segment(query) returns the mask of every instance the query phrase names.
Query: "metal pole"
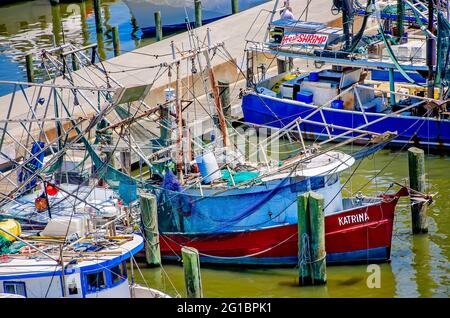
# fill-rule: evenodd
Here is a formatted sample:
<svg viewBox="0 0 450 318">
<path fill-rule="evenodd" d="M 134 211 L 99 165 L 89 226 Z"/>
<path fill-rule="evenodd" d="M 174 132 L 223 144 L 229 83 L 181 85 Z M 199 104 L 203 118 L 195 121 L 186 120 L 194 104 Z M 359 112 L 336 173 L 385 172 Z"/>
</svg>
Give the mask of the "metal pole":
<svg viewBox="0 0 450 318">
<path fill-rule="evenodd" d="M 103 32 L 102 31 L 102 26 L 101 15 L 101 11 L 100 0 L 93 0 L 94 9 L 95 17 L 95 21 L 96 29 L 97 33 Z"/>
<path fill-rule="evenodd" d="M 433 68 L 434 64 L 436 47 L 436 43 L 434 39 L 430 37 L 428 37 L 426 42 L 427 46 L 427 51 L 426 57 L 428 69 L 428 75 L 427 82 L 428 90 L 427 95 L 430 99 L 434 97 L 434 73 Z M 434 4 L 433 0 L 428 0 L 428 28 L 429 33 L 433 33 L 434 27 Z"/>
<path fill-rule="evenodd" d="M 390 93 L 390 105 L 393 106 L 396 104 L 395 95 L 395 85 L 394 74 L 394 70 L 393 68 L 389 68 L 389 75 Z"/>
</svg>

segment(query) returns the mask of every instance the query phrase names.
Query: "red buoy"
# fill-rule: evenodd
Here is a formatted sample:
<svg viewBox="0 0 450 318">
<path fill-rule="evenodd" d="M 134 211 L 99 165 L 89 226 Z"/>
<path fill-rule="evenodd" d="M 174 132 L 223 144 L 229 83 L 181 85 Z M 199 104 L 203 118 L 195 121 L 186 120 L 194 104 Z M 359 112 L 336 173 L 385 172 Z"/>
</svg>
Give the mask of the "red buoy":
<svg viewBox="0 0 450 318">
<path fill-rule="evenodd" d="M 55 196 L 58 192 L 58 190 L 55 186 L 51 184 L 47 184 L 45 190 L 47 194 L 47 195 L 51 196 Z"/>
</svg>

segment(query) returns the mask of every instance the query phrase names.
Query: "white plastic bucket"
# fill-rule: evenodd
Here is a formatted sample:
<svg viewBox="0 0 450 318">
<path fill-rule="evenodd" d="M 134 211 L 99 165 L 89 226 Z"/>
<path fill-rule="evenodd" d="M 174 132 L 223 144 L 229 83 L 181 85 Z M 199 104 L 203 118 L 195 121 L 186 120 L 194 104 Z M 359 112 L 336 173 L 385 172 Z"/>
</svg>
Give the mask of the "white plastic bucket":
<svg viewBox="0 0 450 318">
<path fill-rule="evenodd" d="M 220 172 L 219 167 L 216 159 L 213 153 L 211 152 L 207 152 L 196 157 L 195 160 L 197 164 L 204 183 L 209 183 L 222 177 L 221 170 Z"/>
</svg>

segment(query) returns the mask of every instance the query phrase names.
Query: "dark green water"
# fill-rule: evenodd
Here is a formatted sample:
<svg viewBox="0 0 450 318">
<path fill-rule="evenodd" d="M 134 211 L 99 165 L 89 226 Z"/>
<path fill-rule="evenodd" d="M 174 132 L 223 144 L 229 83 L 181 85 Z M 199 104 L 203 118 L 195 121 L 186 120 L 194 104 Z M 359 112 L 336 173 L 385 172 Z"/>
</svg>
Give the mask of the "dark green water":
<svg viewBox="0 0 450 318">
<path fill-rule="evenodd" d="M 450 158 L 432 155 L 426 157 L 427 181 L 432 192 L 438 192 L 434 203 L 429 208 L 429 234 L 412 236 L 409 200 L 403 197 L 397 205 L 392 248 L 391 263 L 380 264 L 381 270 L 381 288 L 368 288 L 366 281 L 371 273 L 367 273 L 367 265 L 347 266 L 331 266 L 327 267 L 328 281 L 327 286 L 315 287 L 297 287 L 297 268 L 274 268 L 258 269 L 252 268 L 202 267 L 203 288 L 205 297 L 449 297 L 450 271 L 449 263 L 450 251 L 450 221 L 448 215 L 450 208 Z M 393 181 L 407 180 L 408 174 L 407 152 L 383 150 L 372 157 L 365 158 L 344 190 L 344 197 L 361 189 L 365 195 L 375 195 L 386 190 Z M 182 265 L 164 265 L 163 270 L 146 268 L 143 263 L 141 269 L 146 280 L 150 285 L 163 290 L 174 296 L 179 292 L 183 297 L 185 294 Z M 346 180 L 354 168 L 342 175 L 342 180 Z M 142 277 L 137 273 L 137 280 L 143 283 Z M 370 184 L 362 188 L 369 180 L 373 180 Z M 383 171 L 375 178 L 373 177 L 381 170 Z M 351 151 L 350 146 L 346 150 Z"/>
</svg>

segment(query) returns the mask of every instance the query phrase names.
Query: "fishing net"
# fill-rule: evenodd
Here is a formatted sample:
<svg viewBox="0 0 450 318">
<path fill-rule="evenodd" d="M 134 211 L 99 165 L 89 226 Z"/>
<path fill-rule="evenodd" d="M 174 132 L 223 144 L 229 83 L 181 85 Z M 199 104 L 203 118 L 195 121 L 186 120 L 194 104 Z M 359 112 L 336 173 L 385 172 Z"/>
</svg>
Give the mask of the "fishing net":
<svg viewBox="0 0 450 318">
<path fill-rule="evenodd" d="M 439 12 L 438 17 L 437 38 L 438 36 L 437 45 L 437 61 L 436 84 L 438 86 L 448 86 L 450 77 L 450 67 L 449 63 L 450 49 L 450 24 L 448 20 L 444 16 L 442 12 Z"/>
<path fill-rule="evenodd" d="M 2 236 L 0 236 L 0 255 L 9 254 L 9 249 L 12 243 L 12 242 L 8 240 Z"/>
<path fill-rule="evenodd" d="M 222 171 L 221 169 L 222 176 L 222 180 L 227 181 L 227 186 L 232 186 L 233 184 L 233 180 L 236 185 L 237 185 L 257 178 L 260 174 L 259 172 L 251 171 L 241 171 L 230 174 L 230 171 L 227 169 L 223 169 Z M 254 180 L 257 182 L 260 180 Z"/>
</svg>

